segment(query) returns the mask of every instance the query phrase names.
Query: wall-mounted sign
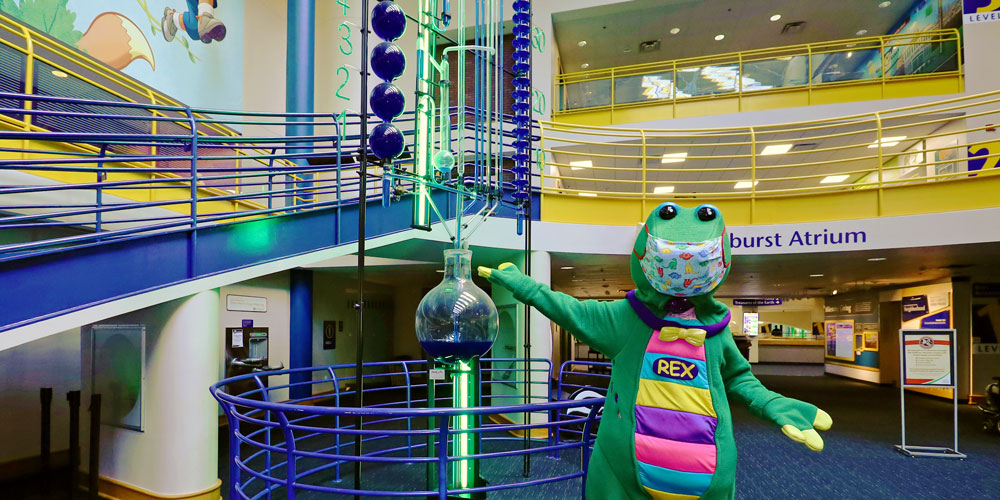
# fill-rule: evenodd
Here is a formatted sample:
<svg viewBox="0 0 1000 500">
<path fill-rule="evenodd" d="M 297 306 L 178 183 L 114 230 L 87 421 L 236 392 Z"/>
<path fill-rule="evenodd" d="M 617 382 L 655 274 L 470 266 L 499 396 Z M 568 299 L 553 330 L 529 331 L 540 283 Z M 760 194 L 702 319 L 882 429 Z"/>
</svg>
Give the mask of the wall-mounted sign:
<svg viewBox="0 0 1000 500">
<path fill-rule="evenodd" d="M 993 0 L 963 0 L 963 20 L 965 24 L 1000 21 L 1000 3 Z"/>
<path fill-rule="evenodd" d="M 241 295 L 227 294 L 226 299 L 226 307 L 228 311 L 261 312 L 267 312 L 267 301 L 266 297 L 245 296 Z"/>
<path fill-rule="evenodd" d="M 906 296 L 902 298 L 902 321 L 907 321 L 918 318 L 929 313 L 927 297 L 926 295 L 916 295 L 914 296 Z"/>
<path fill-rule="evenodd" d="M 918 330 L 900 330 L 903 347 L 903 372 L 905 385 L 927 386 L 931 387 L 938 386 L 951 387 L 953 383 L 953 351 L 955 330 L 936 331 Z"/>
<path fill-rule="evenodd" d="M 784 301 L 780 298 L 737 298 L 733 299 L 733 306 L 766 306 L 781 305 Z"/>
<path fill-rule="evenodd" d="M 759 313 L 753 313 L 745 312 L 743 315 L 743 331 L 745 335 L 756 336 L 759 334 Z"/>
<path fill-rule="evenodd" d="M 854 349 L 856 340 L 854 335 L 855 325 L 853 320 L 842 320 L 838 321 L 826 321 L 826 356 L 832 358 L 841 359 L 853 362 L 855 360 Z"/>
<path fill-rule="evenodd" d="M 323 322 L 323 350 L 332 350 L 336 348 L 336 342 L 337 322 L 332 320 L 327 320 Z"/>
<path fill-rule="evenodd" d="M 950 328 L 950 311 L 944 310 L 925 317 L 921 318 L 920 325 L 921 328 L 930 329 L 945 329 Z"/>
</svg>

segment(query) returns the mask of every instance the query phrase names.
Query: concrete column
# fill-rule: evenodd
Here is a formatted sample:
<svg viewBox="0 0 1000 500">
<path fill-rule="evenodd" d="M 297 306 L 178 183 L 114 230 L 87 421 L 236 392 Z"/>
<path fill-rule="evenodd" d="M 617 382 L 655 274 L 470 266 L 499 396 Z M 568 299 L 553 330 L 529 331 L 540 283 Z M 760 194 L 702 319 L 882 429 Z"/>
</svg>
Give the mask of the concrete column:
<svg viewBox="0 0 1000 500">
<path fill-rule="evenodd" d="M 146 344 L 145 385 L 143 393 L 143 431 L 104 426 L 101 437 L 101 476 L 164 496 L 183 495 L 210 490 L 218 485 L 218 409 L 216 401 L 210 396 L 209 387 L 218 381 L 218 364 L 221 355 L 219 337 L 219 290 L 210 290 L 115 318 L 114 322 L 146 325 Z"/>
<path fill-rule="evenodd" d="M 972 287 L 969 278 L 953 278 L 952 283 L 953 320 L 952 325 L 956 332 L 957 355 L 956 378 L 958 389 L 958 398 L 960 402 L 967 402 L 972 389 Z"/>
<path fill-rule="evenodd" d="M 305 269 L 292 269 L 290 273 L 289 358 L 289 368 L 304 368 L 312 366 L 312 361 L 313 271 Z M 289 397 L 294 400 L 311 396 L 312 386 L 294 386 L 290 388 Z M 311 381 L 311 373 L 305 372 L 300 374 L 291 374 L 290 383 Z"/>
<path fill-rule="evenodd" d="M 315 0 L 287 0 L 288 11 L 287 20 L 286 87 L 286 111 L 290 113 L 314 113 L 315 63 Z M 314 127 L 310 125 L 286 125 L 286 136 L 310 136 L 314 134 Z M 312 188 L 312 174 L 302 174 L 299 176 L 307 181 L 293 184 L 300 189 Z M 287 152 L 301 154 L 311 152 L 309 148 L 296 148 L 287 149 Z M 302 203 L 301 199 L 289 195 L 286 205 Z M 295 160 L 298 165 L 307 166 L 308 162 L 304 160 Z M 312 121 L 308 118 L 297 119 L 291 118 L 286 121 Z M 309 143 L 296 143 L 307 147 Z"/>
<path fill-rule="evenodd" d="M 532 308 L 530 316 L 531 338 L 530 357 L 552 360 L 552 322 L 536 309 Z M 540 283 L 551 287 L 551 257 L 549 253 L 544 251 L 536 251 L 531 253 L 531 276 Z M 533 398 L 547 398 L 547 385 L 533 384 L 531 394 Z M 546 382 L 548 375 L 541 372 L 532 372 L 532 382 Z M 536 418 L 540 421 L 546 421 L 545 416 L 534 414 L 532 419 Z M 553 366 L 554 373 L 558 370 L 559 366 Z M 534 399 L 538 401 L 543 399 Z"/>
</svg>

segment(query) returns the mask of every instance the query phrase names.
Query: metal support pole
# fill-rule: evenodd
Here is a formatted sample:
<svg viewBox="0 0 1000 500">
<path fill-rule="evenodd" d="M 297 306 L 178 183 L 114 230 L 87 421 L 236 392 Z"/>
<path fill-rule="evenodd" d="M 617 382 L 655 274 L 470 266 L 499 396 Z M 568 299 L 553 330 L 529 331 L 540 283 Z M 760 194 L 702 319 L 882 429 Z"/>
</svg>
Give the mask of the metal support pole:
<svg viewBox="0 0 1000 500">
<path fill-rule="evenodd" d="M 198 137 L 197 122 L 190 107 L 185 107 L 185 113 L 188 118 L 188 122 L 191 129 L 190 150 L 191 155 L 190 166 L 190 221 L 191 230 L 188 241 L 187 269 L 189 278 L 193 278 L 196 274 L 196 261 L 195 254 L 197 247 L 198 209 L 197 203 L 198 201 L 198 173 L 197 169 L 198 155 Z"/>
<path fill-rule="evenodd" d="M 101 411 L 101 394 L 92 394 L 90 405 L 90 431 L 89 435 L 88 490 L 89 500 L 99 500 L 99 483 L 100 439 Z"/>
<path fill-rule="evenodd" d="M 80 446 L 80 437 L 79 433 L 80 417 L 80 403 L 81 391 L 68 391 L 67 396 L 70 411 L 69 450 L 68 491 L 67 497 L 71 500 L 75 499 L 79 484 Z"/>
<path fill-rule="evenodd" d="M 53 397 L 53 388 L 40 388 L 41 414 L 41 425 L 40 448 L 41 473 L 40 477 L 41 489 L 47 495 L 50 489 L 49 473 L 51 456 L 51 405 Z"/>
<path fill-rule="evenodd" d="M 369 0 L 362 0 L 361 5 L 362 36 L 361 51 L 361 102 L 360 125 L 360 172 L 358 227 L 358 301 L 356 305 L 358 312 L 358 337 L 356 348 L 355 380 L 357 404 L 359 408 L 364 407 L 363 394 L 364 387 L 363 374 L 364 334 L 364 305 L 365 257 L 367 182 L 368 104 L 368 84 L 367 80 L 369 63 L 368 45 L 369 27 Z M 354 464 L 354 489 L 361 490 L 362 456 L 362 436 L 359 432 L 354 439 L 354 449 L 358 459 Z M 358 415 L 356 430 L 363 430 L 363 417 Z M 360 500 L 360 495 L 355 494 L 355 500 Z"/>
</svg>

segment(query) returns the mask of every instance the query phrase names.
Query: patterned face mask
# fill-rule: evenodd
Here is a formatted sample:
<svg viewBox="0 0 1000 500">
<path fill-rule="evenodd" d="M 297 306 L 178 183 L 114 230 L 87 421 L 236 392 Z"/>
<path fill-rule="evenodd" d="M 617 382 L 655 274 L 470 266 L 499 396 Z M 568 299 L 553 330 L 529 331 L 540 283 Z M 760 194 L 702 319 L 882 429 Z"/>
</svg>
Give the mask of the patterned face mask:
<svg viewBox="0 0 1000 500">
<path fill-rule="evenodd" d="M 715 289 L 724 279 L 728 265 L 725 259 L 723 244 L 725 229 L 720 237 L 700 242 L 679 243 L 655 237 L 649 233 L 648 227 L 644 227 L 647 234 L 647 241 L 643 255 L 633 252 L 639 260 L 642 271 L 653 288 L 661 294 L 679 297 L 687 297 L 705 294 Z"/>
</svg>

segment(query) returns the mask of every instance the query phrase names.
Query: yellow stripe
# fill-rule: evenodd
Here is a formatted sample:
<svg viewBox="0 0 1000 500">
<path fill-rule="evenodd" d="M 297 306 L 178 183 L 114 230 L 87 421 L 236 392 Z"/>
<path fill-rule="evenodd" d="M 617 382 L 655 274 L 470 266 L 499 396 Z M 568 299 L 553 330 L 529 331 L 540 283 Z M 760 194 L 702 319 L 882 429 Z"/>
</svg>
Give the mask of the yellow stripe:
<svg viewBox="0 0 1000 500">
<path fill-rule="evenodd" d="M 716 417 L 709 390 L 674 383 L 640 379 L 638 395 L 636 403 L 643 406 L 682 411 Z"/>
<path fill-rule="evenodd" d="M 654 500 L 699 500 L 699 496 L 679 494 L 665 492 L 649 488 L 644 486 L 644 488 Z"/>
</svg>

